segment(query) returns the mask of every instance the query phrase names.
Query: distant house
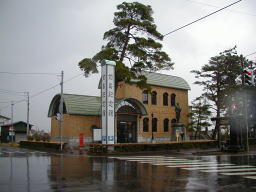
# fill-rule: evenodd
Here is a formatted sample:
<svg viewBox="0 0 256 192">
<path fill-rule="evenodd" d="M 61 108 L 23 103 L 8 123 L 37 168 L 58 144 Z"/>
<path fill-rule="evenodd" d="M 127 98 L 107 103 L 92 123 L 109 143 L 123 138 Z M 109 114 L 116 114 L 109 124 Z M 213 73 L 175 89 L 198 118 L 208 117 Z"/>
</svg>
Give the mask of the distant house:
<svg viewBox="0 0 256 192">
<path fill-rule="evenodd" d="M 10 119 L 10 118 L 0 115 L 0 137 L 1 135 L 1 125 L 7 124 Z"/>
<path fill-rule="evenodd" d="M 0 126 L 5 124 L 9 122 L 8 121 L 10 120 L 10 118 L 0 115 Z"/>
<path fill-rule="evenodd" d="M 27 123 L 22 121 L 17 121 L 19 122 L 15 122 L 12 124 L 7 124 L 1 125 L 1 142 L 9 142 L 13 141 L 18 142 L 22 140 L 26 140 L 27 128 Z M 12 139 L 10 135 L 10 129 L 12 126 L 13 124 L 13 129 L 15 133 L 15 134 L 12 141 Z M 30 131 L 33 125 L 29 124 Z"/>
</svg>

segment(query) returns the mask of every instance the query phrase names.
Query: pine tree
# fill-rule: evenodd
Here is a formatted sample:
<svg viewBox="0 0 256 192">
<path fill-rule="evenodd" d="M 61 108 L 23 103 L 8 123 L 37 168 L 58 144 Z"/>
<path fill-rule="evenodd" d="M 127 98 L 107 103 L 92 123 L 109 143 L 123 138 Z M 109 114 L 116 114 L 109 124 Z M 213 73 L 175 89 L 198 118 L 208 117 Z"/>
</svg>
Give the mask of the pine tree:
<svg viewBox="0 0 256 192">
<path fill-rule="evenodd" d="M 196 74 L 196 78 L 200 79 L 194 83 L 203 86 L 204 95 L 213 103 L 213 108 L 216 112 L 216 121 L 215 128 L 213 134 L 213 139 L 215 139 L 217 134 L 220 135 L 219 127 L 220 129 L 220 119 L 221 115 L 225 110 L 227 105 L 226 100 L 230 98 L 230 94 L 237 86 L 235 80 L 238 76 L 238 75 L 242 74 L 243 67 L 251 66 L 252 62 L 248 60 L 242 55 L 239 56 L 236 51 L 236 47 L 222 52 L 217 56 L 210 58 L 209 63 L 203 66 L 200 71 L 195 70 L 191 72 Z"/>
<path fill-rule="evenodd" d="M 190 119 L 189 128 L 191 131 L 195 131 L 195 138 L 197 138 L 197 136 L 200 136 L 200 132 L 204 129 L 205 130 L 207 130 L 208 127 L 211 126 L 210 121 L 210 114 L 211 116 L 210 105 L 205 103 L 205 98 L 201 96 L 193 100 L 192 103 L 191 109 L 189 115 L 188 115 Z"/>
<path fill-rule="evenodd" d="M 129 3 L 125 2 L 117 6 L 118 11 L 114 13 L 114 20 L 113 20 L 115 27 L 104 33 L 103 39 L 107 41 L 107 42 L 95 56 L 91 58 L 86 58 L 79 62 L 80 69 L 84 71 L 85 76 L 98 72 L 96 63 L 100 62 L 104 59 L 116 61 L 116 83 L 120 81 L 126 81 L 128 82 L 132 79 L 138 79 L 137 85 L 142 88 L 146 87 L 146 78 L 142 72 L 145 71 L 150 71 L 167 70 L 172 68 L 173 64 L 167 53 L 161 50 L 163 45 L 159 41 L 163 40 L 163 35 L 158 32 L 152 16 L 153 12 L 151 6 L 136 2 Z"/>
</svg>

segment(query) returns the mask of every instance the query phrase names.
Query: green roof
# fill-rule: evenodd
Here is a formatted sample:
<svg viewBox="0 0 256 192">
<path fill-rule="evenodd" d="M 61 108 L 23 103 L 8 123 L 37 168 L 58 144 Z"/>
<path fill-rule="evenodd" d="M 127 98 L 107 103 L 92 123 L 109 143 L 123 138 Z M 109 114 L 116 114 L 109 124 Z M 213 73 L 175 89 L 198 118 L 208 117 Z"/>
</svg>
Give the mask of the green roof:
<svg viewBox="0 0 256 192">
<path fill-rule="evenodd" d="M 64 104 L 66 109 L 66 113 L 68 114 L 79 115 L 92 115 L 92 116 L 96 115 L 101 115 L 101 97 L 95 96 L 80 95 L 68 94 L 63 94 Z M 146 115 L 148 113 L 147 112 L 144 106 L 141 102 L 136 99 L 132 98 L 124 98 L 122 99 L 115 99 L 115 104 L 116 108 L 122 101 L 126 101 L 136 106 L 137 106 L 138 110 L 142 115 Z M 53 116 L 56 110 L 55 109 L 59 107 L 60 95 L 61 94 L 56 94 L 58 95 L 55 95 L 51 102 L 48 112 L 48 117 L 49 117 Z"/>
<path fill-rule="evenodd" d="M 178 89 L 186 90 L 190 90 L 190 87 L 188 83 L 183 78 L 175 76 L 158 73 L 152 72 L 144 72 L 144 74 L 147 78 L 147 84 L 150 85 L 158 86 L 163 87 Z M 98 88 L 100 89 L 101 85 L 101 78 L 99 84 Z M 135 83 L 138 81 L 136 80 L 132 80 L 130 81 Z"/>
<path fill-rule="evenodd" d="M 101 98 L 96 96 L 77 95 L 69 94 L 64 94 L 63 96 L 66 107 L 67 113 L 70 114 L 79 114 L 94 115 L 98 115 L 100 114 L 101 104 Z"/>
<path fill-rule="evenodd" d="M 147 83 L 150 85 L 154 85 L 164 87 L 180 89 L 186 90 L 190 90 L 190 86 L 189 85 L 183 78 L 175 76 L 162 74 L 158 73 L 155 73 L 149 72 L 145 74 L 147 78 Z"/>
<path fill-rule="evenodd" d="M 97 96 L 76 95 L 72 94 L 63 94 L 64 103 L 66 108 L 66 113 L 68 114 L 87 115 L 100 115 L 101 111 L 100 112 L 101 106 L 101 98 Z M 57 94 L 52 100 L 50 105 L 48 113 L 48 117 L 53 116 L 55 111 L 54 108 L 57 107 L 60 99 L 60 94 Z"/>
</svg>

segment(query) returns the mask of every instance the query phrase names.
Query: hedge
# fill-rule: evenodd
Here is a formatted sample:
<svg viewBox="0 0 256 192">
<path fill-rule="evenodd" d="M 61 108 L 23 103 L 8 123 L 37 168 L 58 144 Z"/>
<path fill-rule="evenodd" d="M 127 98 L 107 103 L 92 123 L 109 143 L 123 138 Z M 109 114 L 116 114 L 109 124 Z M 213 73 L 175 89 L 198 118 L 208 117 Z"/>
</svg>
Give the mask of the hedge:
<svg viewBox="0 0 256 192">
<path fill-rule="evenodd" d="M 37 149 L 45 149 L 56 150 L 60 150 L 60 142 L 50 142 L 34 141 L 20 141 L 20 147 L 28 148 Z M 64 147 L 66 143 L 63 143 L 63 149 Z"/>
</svg>

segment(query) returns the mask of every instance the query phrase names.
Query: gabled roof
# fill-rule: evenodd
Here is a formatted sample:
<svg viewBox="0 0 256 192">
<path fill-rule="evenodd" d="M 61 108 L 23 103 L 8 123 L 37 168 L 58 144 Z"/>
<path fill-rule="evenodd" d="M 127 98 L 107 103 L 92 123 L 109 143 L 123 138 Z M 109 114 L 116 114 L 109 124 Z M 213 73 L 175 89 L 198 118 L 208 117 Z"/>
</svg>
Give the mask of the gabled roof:
<svg viewBox="0 0 256 192">
<path fill-rule="evenodd" d="M 3 118 L 7 120 L 10 120 L 10 118 L 0 115 L 0 118 Z"/>
<path fill-rule="evenodd" d="M 101 98 L 97 96 L 78 95 L 70 94 L 63 94 L 63 97 L 66 109 L 66 113 L 68 114 L 87 115 L 98 115 L 100 114 L 101 104 Z M 48 112 L 48 117 L 50 117 L 54 115 L 54 107 L 56 107 L 56 102 L 58 105 L 60 98 L 60 94 L 56 94 L 58 95 L 55 95 L 51 102 Z"/>
<path fill-rule="evenodd" d="M 101 115 L 101 97 L 95 96 L 80 95 L 68 94 L 63 94 L 64 104 L 66 108 L 66 112 L 67 114 L 80 115 L 90 115 L 94 116 L 95 115 L 97 116 Z M 139 111 L 142 115 L 146 115 L 148 113 L 147 112 L 143 104 L 139 101 L 133 98 L 125 98 L 121 99 L 115 99 L 115 106 L 117 107 L 122 101 L 126 101 L 131 103 L 137 107 Z M 50 117 L 54 115 L 55 108 L 59 106 L 60 96 L 60 94 L 56 94 L 58 95 L 55 95 L 51 102 L 48 112 L 48 117 Z"/>
<path fill-rule="evenodd" d="M 158 73 L 152 72 L 143 72 L 143 73 L 147 78 L 147 84 L 150 85 L 158 86 L 163 87 L 178 89 L 186 90 L 190 90 L 190 87 L 188 83 L 183 78 L 175 76 Z M 100 90 L 101 86 L 101 79 L 100 79 L 98 87 Z M 135 83 L 138 81 L 136 80 L 131 80 L 131 82 Z"/>
<path fill-rule="evenodd" d="M 14 126 L 18 124 L 22 124 L 27 125 L 27 122 L 22 121 L 19 121 L 15 122 L 2 125 L 0 126 L 4 127 L 13 125 Z M 29 124 L 29 126 L 34 126 L 31 124 Z"/>
<path fill-rule="evenodd" d="M 147 77 L 147 82 L 149 85 L 153 85 L 162 87 L 173 88 L 177 89 L 190 90 L 190 86 L 189 85 L 183 78 L 175 76 L 163 74 L 151 72 L 144 72 L 146 77 Z M 134 82 L 137 82 L 135 81 L 131 80 Z"/>
</svg>

